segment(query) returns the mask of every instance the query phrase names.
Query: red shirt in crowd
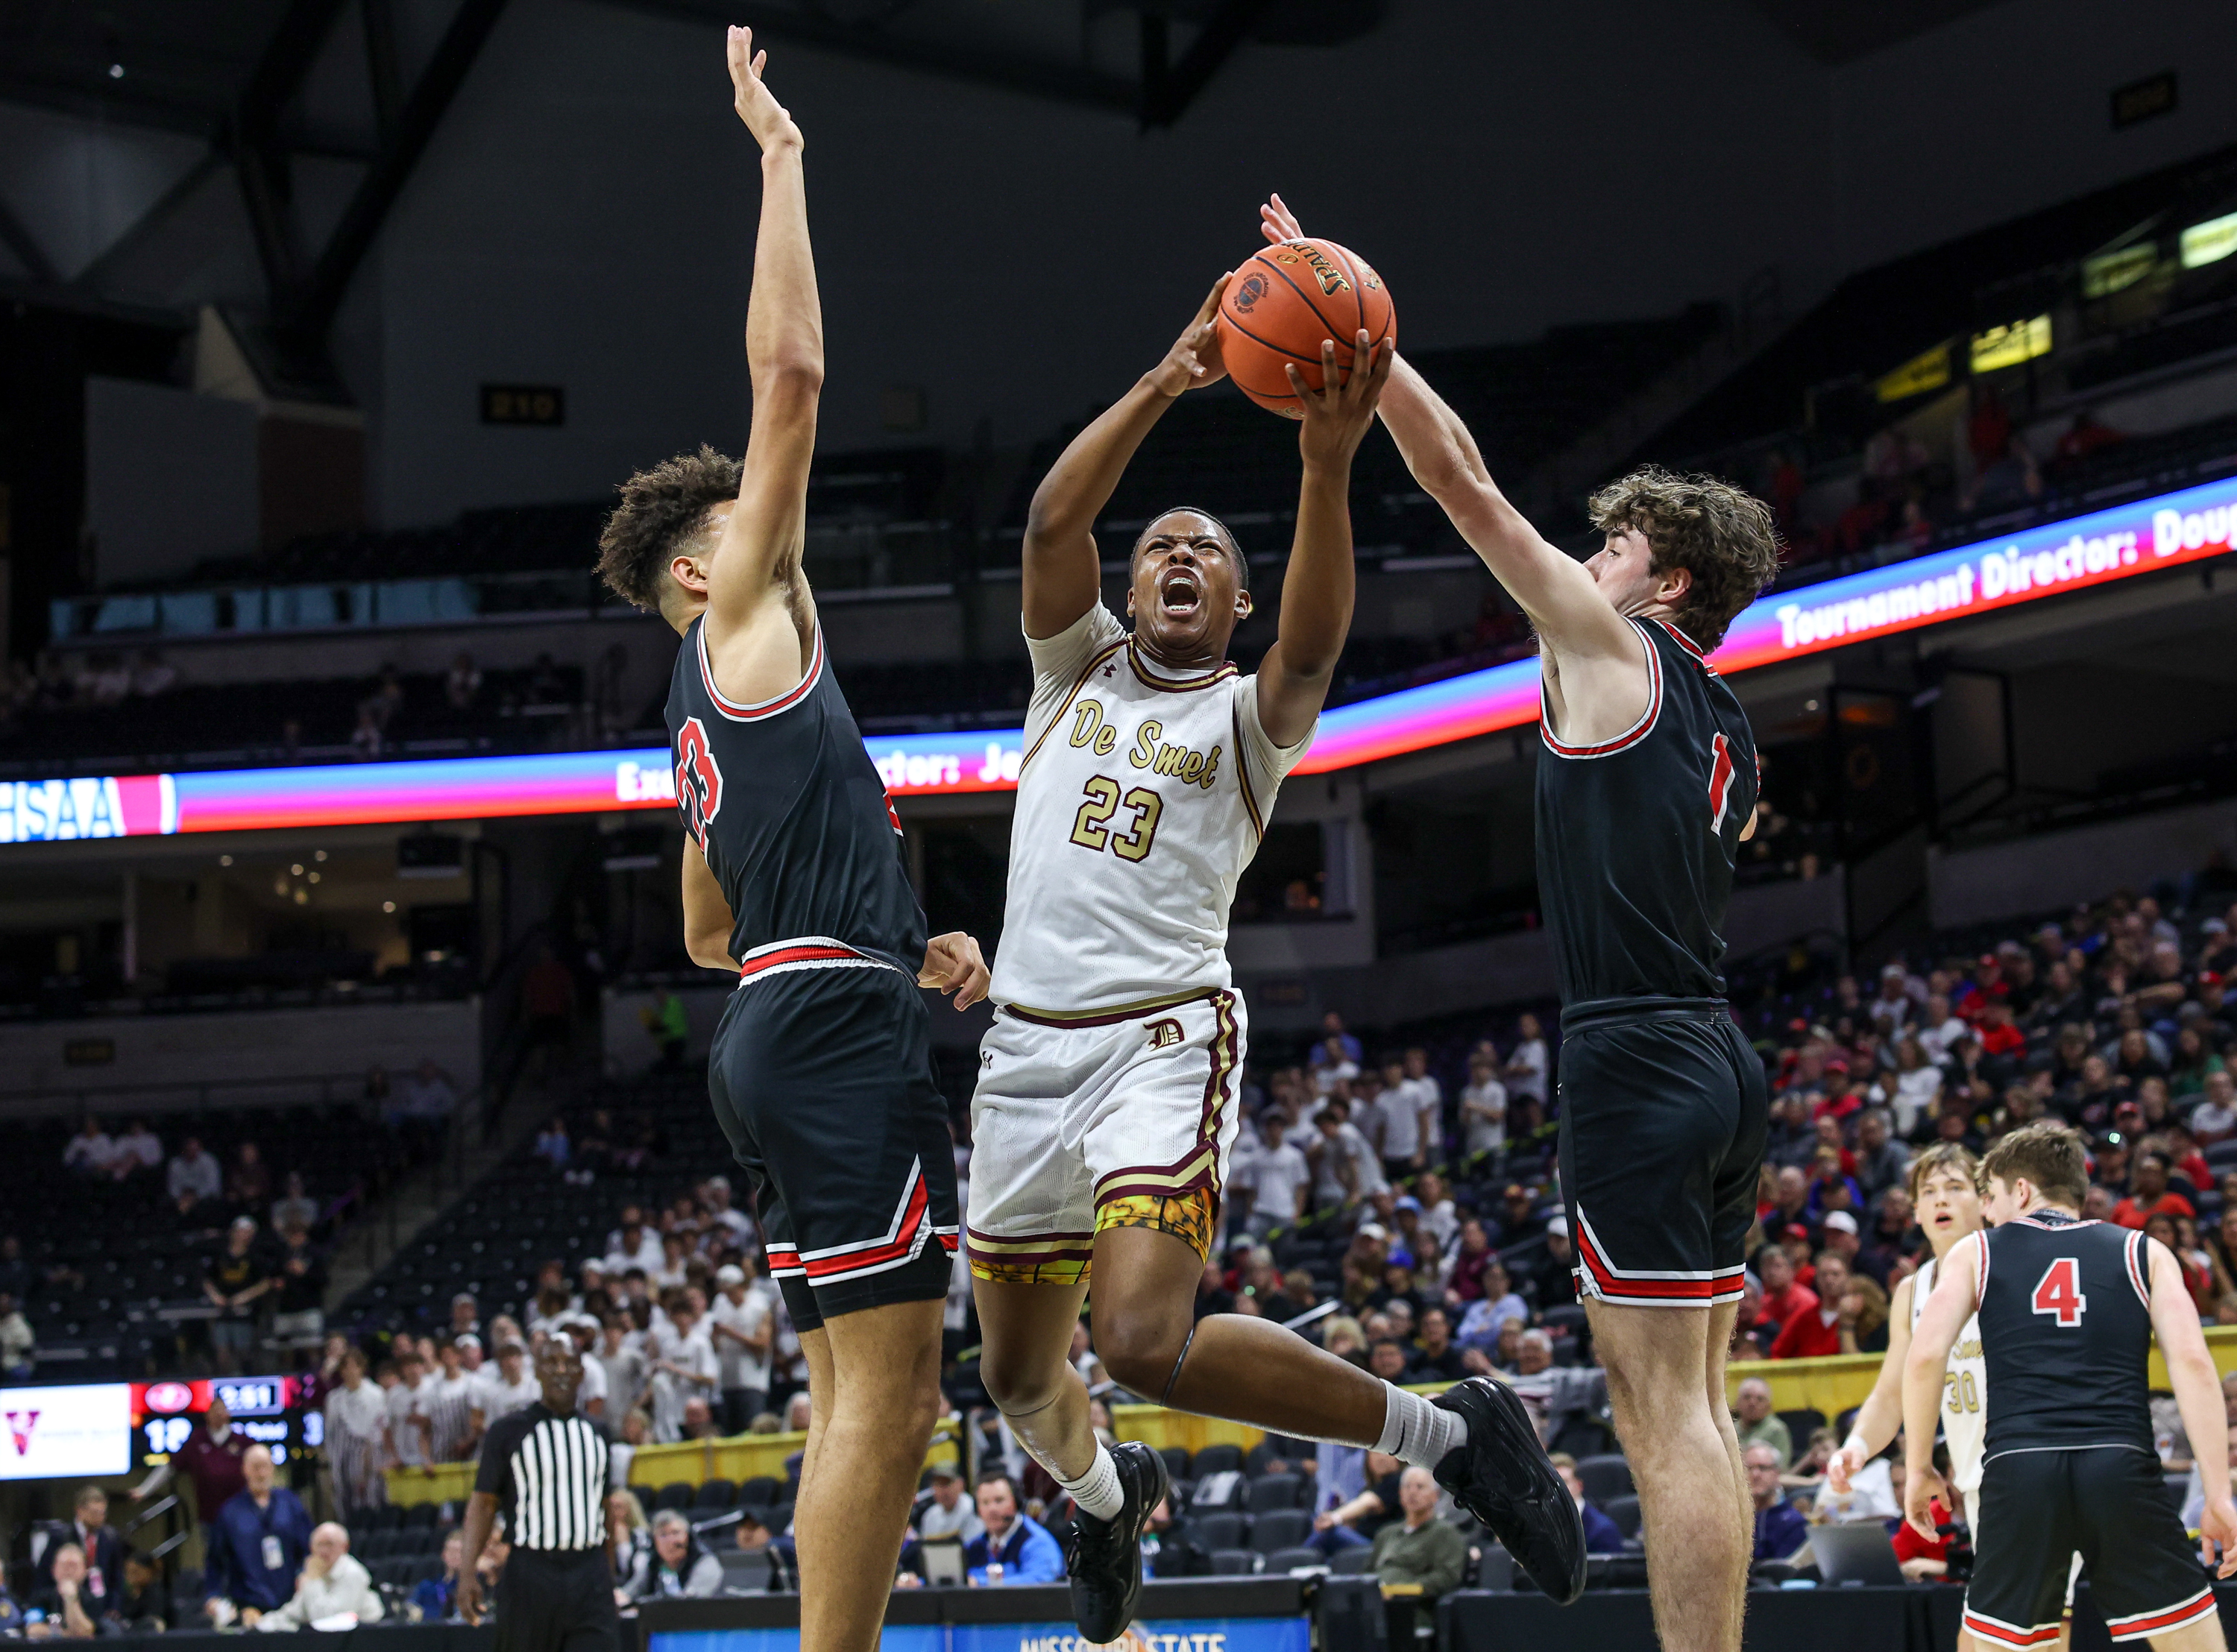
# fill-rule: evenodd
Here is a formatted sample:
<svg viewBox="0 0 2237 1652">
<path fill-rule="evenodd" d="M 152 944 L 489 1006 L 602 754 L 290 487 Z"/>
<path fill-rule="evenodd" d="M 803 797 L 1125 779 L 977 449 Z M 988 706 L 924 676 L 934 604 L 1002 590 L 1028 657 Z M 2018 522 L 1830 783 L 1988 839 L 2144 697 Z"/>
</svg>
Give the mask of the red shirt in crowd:
<svg viewBox="0 0 2237 1652">
<path fill-rule="evenodd" d="M 2002 1056 L 2024 1050 L 2027 1043 L 2026 1037 L 2017 1026 L 2008 1021 L 1998 1023 L 1983 1023 L 1976 1034 L 1982 1052 L 1991 1056 Z"/>
<path fill-rule="evenodd" d="M 1939 1537 L 1930 1541 L 1921 1537 L 1906 1519 L 1898 1524 L 1891 1541 L 1899 1563 L 1921 1559 L 1946 1562 L 1950 1537 Z M 1938 1498 L 1930 1504 L 1930 1517 L 1937 1525 L 1950 1523 L 1950 1512 Z"/>
<path fill-rule="evenodd" d="M 2168 1190 L 2148 1207 L 2139 1206 L 2134 1196 L 2125 1197 L 2115 1205 L 2112 1214 L 2112 1221 L 2124 1227 L 2142 1229 L 2152 1214 L 2165 1213 L 2172 1216 L 2196 1218 L 2195 1208 L 2181 1195 Z"/>
<path fill-rule="evenodd" d="M 1832 1355 L 1842 1353 L 1838 1316 L 1830 1324 L 1822 1306 L 1813 1303 L 1811 1309 L 1798 1313 L 1785 1322 L 1773 1344 L 1770 1354 L 1773 1359 Z"/>
<path fill-rule="evenodd" d="M 1796 1317 L 1816 1309 L 1819 1304 L 1816 1293 L 1802 1283 L 1792 1283 L 1781 1293 L 1765 1293 L 1761 1299 L 1758 1323 L 1783 1325 Z"/>
<path fill-rule="evenodd" d="M 192 1483 L 199 1522 L 212 1529 L 224 1504 L 245 1488 L 245 1479 L 241 1460 L 250 1442 L 239 1429 L 230 1429 L 223 1443 L 212 1440 L 206 1427 L 197 1427 L 173 1459 L 178 1473 Z"/>
</svg>

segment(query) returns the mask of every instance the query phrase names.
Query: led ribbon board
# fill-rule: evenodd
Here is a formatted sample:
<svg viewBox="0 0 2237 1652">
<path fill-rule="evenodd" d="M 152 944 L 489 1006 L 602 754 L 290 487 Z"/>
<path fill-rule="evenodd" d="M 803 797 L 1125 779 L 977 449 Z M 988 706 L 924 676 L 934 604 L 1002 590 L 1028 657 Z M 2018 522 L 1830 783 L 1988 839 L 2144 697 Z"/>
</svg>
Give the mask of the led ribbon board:
<svg viewBox="0 0 2237 1652">
<path fill-rule="evenodd" d="M 667 751 L 650 749 L 0 782 L 0 844 L 173 833 L 384 824 L 673 807 L 675 786 Z M 1759 599 L 1735 619 L 1712 662 L 1728 675 L 2229 554 L 2237 530 L 2237 478 L 2230 478 Z M 1529 658 L 1340 708 L 1324 714 L 1315 745 L 1295 773 L 1326 773 L 1528 724 L 1538 718 L 1538 662 Z M 894 798 L 1014 790 L 1023 754 L 1020 729 L 869 738 L 865 746 Z"/>
</svg>

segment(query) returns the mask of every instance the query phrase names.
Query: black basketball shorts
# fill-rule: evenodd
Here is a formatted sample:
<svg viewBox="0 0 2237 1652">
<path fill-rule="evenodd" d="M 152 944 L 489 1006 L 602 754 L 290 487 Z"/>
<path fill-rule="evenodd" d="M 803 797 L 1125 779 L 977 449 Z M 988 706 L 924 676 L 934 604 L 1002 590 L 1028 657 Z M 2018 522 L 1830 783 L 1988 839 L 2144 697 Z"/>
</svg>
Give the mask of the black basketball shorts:
<svg viewBox="0 0 2237 1652">
<path fill-rule="evenodd" d="M 1565 1009 L 1559 1061 L 1559 1156 L 1580 1295 L 1620 1306 L 1698 1307 L 1739 1300 L 1768 1125 L 1768 1094 L 1761 1062 L 1731 1020 L 1722 1001 L 1664 999 L 1600 1000 Z"/>
<path fill-rule="evenodd" d="M 611 1568 L 603 1546 L 579 1551 L 551 1551 L 517 1547 L 510 1552 L 494 1597 L 497 1652 L 621 1652 L 621 1638 Z"/>
<path fill-rule="evenodd" d="M 2168 1633 L 2214 1615 L 2212 1584 L 2169 1502 L 2157 1457 L 2127 1445 L 2080 1449 L 2006 1451 L 1991 1457 L 1984 1467 L 1974 1566 L 1964 1603 L 1963 1627 L 1986 1647 L 2021 1649 L 2047 1648 L 2056 1642 L 2067 1597 L 2073 1555 L 2080 1554 L 2095 1602 L 2115 1641 L 2134 1641 Z"/>
<path fill-rule="evenodd" d="M 777 1281 L 795 1330 L 815 1330 L 828 1318 L 888 1303 L 944 1299 L 959 1234 L 958 1199 L 947 1107 L 934 1080 L 927 1007 L 914 978 L 890 964 L 826 944 L 757 950 L 725 1008 L 710 1050 L 709 1082 L 715 1113 L 752 1186 L 770 1274 Z"/>
</svg>

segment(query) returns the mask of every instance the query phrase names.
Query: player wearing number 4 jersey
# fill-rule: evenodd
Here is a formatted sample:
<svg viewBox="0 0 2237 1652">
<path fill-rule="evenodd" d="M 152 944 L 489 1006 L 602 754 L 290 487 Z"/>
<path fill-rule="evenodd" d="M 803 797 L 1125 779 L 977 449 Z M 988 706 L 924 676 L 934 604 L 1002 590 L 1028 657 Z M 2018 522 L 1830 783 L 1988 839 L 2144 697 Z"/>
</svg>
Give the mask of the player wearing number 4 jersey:
<svg viewBox="0 0 2237 1652">
<path fill-rule="evenodd" d="M 1374 1447 L 1434 1471 L 1558 1599 L 1583 1585 L 1583 1534 L 1576 1510 L 1511 1392 L 1477 1379 L 1433 1402 L 1391 1385 L 1261 1319 L 1193 1313 L 1236 1131 L 1235 1089 L 1247 1028 L 1224 952 L 1230 902 L 1284 775 L 1309 746 L 1350 619 L 1354 572 L 1347 498 L 1350 463 L 1391 368 L 1357 332 L 1360 367 L 1340 383 L 1333 340 L 1323 346 L 1321 393 L 1297 377 L 1303 475 L 1276 641 L 1255 676 L 1239 675 L 1225 656 L 1233 628 L 1252 608 L 1243 551 L 1221 523 L 1193 509 L 1154 518 L 1134 545 L 1127 594 L 1132 635 L 1099 602 L 1100 561 L 1092 531 L 1134 451 L 1178 394 L 1220 378 L 1216 289 L 1162 363 L 1070 444 L 1035 495 L 1023 557 L 1024 627 L 1037 673 L 1014 822 L 1006 928 L 992 990 L 999 1014 L 982 1046 L 967 1243 L 984 1335 L 982 1379 L 1022 1443 L 1076 1500 L 1080 1514 L 1066 1551 L 1075 1615 L 1086 1641 L 1110 1642 L 1131 1622 L 1141 1588 L 1141 1528 L 1167 1489 L 1163 1461 L 1137 1442 L 1106 1450 L 1088 1425 L 1088 1394 L 1067 1356 L 1092 1270 L 1095 1350 L 1120 1385 L 1179 1409 L 1225 1417 L 1290 1435 Z"/>
<path fill-rule="evenodd" d="M 686 842 L 682 874 L 686 946 L 694 960 L 736 978 L 709 1059 L 709 1096 L 736 1156 L 750 1178 L 769 1261 L 801 1339 L 815 1401 L 795 1509 L 804 1652 L 868 1652 L 876 1642 L 909 1505 L 935 1415 L 942 1311 L 958 1234 L 957 1191 L 946 1105 L 931 1073 L 924 985 L 954 991 L 959 1008 L 982 997 L 987 973 L 967 935 L 927 936 L 905 871 L 896 819 L 828 661 L 801 553 L 822 369 L 821 315 L 807 226 L 801 131 L 765 85 L 746 30 L 728 36 L 735 108 L 762 149 L 761 219 L 746 335 L 755 416 L 742 465 L 703 448 L 631 478 L 601 541 L 600 572 L 620 595 L 659 614 L 683 636 L 667 708 Z"/>
<path fill-rule="evenodd" d="M 1922 1151 L 1910 1168 L 1909 1188 L 1917 1222 L 1928 1239 L 1932 1254 L 1917 1274 L 1898 1282 L 1891 1297 L 1889 1349 L 1873 1391 L 1858 1413 L 1851 1433 L 1826 1465 L 1832 1490 L 1845 1496 L 1855 1476 L 1893 1441 L 1902 1423 L 1902 1385 L 1910 1339 L 1950 1252 L 1984 1227 L 1976 1161 L 1963 1147 L 1939 1142 Z M 1980 1504 L 1986 1416 L 1987 1372 L 1977 1317 L 1966 1320 L 1946 1362 L 1940 1426 L 1948 1451 L 1950 1482 L 1963 1497 L 1976 1551 L 1983 1529 Z M 2073 1588 L 2082 1569 L 2078 1553 L 2069 1570 L 2065 1603 L 2069 1617 Z M 1980 1644 L 1961 1629 L 1961 1648 L 1980 1652 Z"/>
<path fill-rule="evenodd" d="M 1985 1369 L 1983 1464 L 1973 1574 L 1967 1590 L 1963 1626 L 1978 1647 L 2047 1649 L 2058 1640 L 2063 1597 L 2078 1554 L 2114 1641 L 2149 1641 L 2163 1652 L 2221 1652 L 2226 1645 L 2204 1560 L 2225 1577 L 2237 1572 L 2237 1511 L 2230 1503 L 2227 1425 L 2218 1375 L 2176 1260 L 2163 1245 L 2136 1232 L 2078 1217 L 2089 1183 L 2081 1141 L 2063 1126 L 2039 1122 L 2013 1132 L 1993 1146 L 1983 1164 L 1990 1230 L 1959 1242 L 1937 1261 L 1936 1285 L 1913 1333 L 1904 1375 L 1907 1519 L 1930 1538 L 1931 1455 L 1937 1411 L 1947 1390 L 1947 1361 L 1970 1320 L 1976 1320 Z M 2205 1490 L 2201 1552 L 2194 1555 L 2165 1494 L 2148 1408 L 2148 1356 L 2155 1333 Z"/>
</svg>

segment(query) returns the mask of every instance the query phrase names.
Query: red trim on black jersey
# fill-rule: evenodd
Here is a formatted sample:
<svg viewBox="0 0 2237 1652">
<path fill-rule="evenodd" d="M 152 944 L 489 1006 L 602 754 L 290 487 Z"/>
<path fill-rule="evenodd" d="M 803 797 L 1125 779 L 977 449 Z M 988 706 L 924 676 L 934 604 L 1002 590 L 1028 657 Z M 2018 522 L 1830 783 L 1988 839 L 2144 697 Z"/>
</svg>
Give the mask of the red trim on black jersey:
<svg viewBox="0 0 2237 1652">
<path fill-rule="evenodd" d="M 1551 731 L 1550 720 L 1543 714 L 1541 685 L 1541 716 L 1540 721 L 1541 738 L 1547 747 L 1558 755 L 1573 759 L 1592 759 L 1613 754 L 1639 743 L 1651 732 L 1657 722 L 1662 702 L 1663 678 L 1659 653 L 1641 627 L 1638 634 L 1646 654 L 1650 681 L 1650 699 L 1645 710 L 1632 727 L 1612 740 L 1592 746 L 1570 746 L 1557 739 Z"/>
<path fill-rule="evenodd" d="M 1712 809 L 1712 831 L 1720 832 L 1728 808 L 1730 790 L 1736 773 L 1728 737 L 1720 730 L 1712 737 L 1712 764 L 1709 789 Z"/>
<path fill-rule="evenodd" d="M 2166 1609 L 2122 1618 L 2107 1618 L 2107 1627 L 2115 1642 L 2139 1639 L 2187 1626 L 2213 1615 L 2217 1609 L 2213 1589 L 2209 1585 L 2185 1602 Z"/>
<path fill-rule="evenodd" d="M 716 708 L 728 720 L 737 721 L 760 721 L 780 714 L 800 701 L 812 691 L 823 671 L 826 655 L 819 622 L 815 630 L 810 662 L 800 682 L 789 692 L 762 701 L 746 704 L 729 700 L 716 686 L 707 652 L 703 618 L 697 623 L 696 649 L 703 686 Z"/>
</svg>

